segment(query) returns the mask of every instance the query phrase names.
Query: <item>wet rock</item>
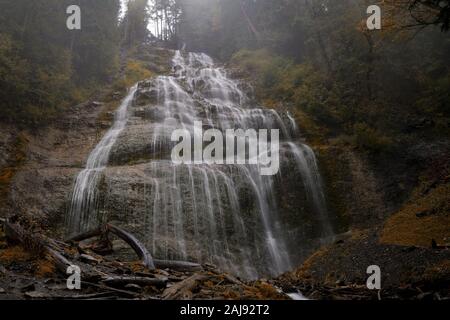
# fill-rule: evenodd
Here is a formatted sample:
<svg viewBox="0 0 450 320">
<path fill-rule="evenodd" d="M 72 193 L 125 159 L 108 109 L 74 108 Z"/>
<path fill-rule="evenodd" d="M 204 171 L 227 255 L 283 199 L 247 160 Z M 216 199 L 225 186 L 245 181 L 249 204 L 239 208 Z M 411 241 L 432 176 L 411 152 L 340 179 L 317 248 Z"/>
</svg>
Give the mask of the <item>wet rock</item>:
<svg viewBox="0 0 450 320">
<path fill-rule="evenodd" d="M 123 94 L 121 92 L 117 91 L 112 94 L 113 99 L 117 100 L 121 98 Z"/>
<path fill-rule="evenodd" d="M 93 107 L 99 107 L 103 105 L 103 104 L 102 102 L 94 101 L 93 101 L 89 104 Z"/>
</svg>

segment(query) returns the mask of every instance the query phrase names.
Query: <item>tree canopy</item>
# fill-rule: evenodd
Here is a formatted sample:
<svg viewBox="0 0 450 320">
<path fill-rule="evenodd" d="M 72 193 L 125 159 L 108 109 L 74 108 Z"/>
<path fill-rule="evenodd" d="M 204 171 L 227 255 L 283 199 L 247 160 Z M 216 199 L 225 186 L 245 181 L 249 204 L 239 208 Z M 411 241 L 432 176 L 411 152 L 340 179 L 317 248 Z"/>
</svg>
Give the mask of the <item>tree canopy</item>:
<svg viewBox="0 0 450 320">
<path fill-rule="evenodd" d="M 120 6 L 120 0 L 100 1 L 79 0 L 78 4 L 82 9 L 82 30 L 68 30 L 66 26 L 67 8 L 73 2 L 64 0 L 16 0 L 0 2 L 0 61 L 0 103 L 2 107 L 0 119 L 37 123 L 55 113 L 64 105 L 77 100 L 91 85 L 108 81 L 118 66 L 119 41 L 118 24 L 118 17 Z"/>
</svg>

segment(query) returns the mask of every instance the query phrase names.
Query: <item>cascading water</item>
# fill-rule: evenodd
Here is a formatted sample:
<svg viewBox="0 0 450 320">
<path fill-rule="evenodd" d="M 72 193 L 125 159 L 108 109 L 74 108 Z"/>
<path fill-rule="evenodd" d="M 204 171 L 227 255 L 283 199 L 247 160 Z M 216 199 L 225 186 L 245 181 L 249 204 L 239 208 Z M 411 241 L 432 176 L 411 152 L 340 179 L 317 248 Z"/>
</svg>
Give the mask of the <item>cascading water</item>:
<svg viewBox="0 0 450 320">
<path fill-rule="evenodd" d="M 256 106 L 240 88 L 240 83 L 228 78 L 224 69 L 216 66 L 211 58 L 204 54 L 175 51 L 173 62 L 173 76 L 162 76 L 142 82 L 130 91 L 118 111 L 114 125 L 90 155 L 86 168 L 77 176 L 69 218 L 69 228 L 72 233 L 83 231 L 99 221 L 114 220 L 136 234 L 148 247 L 155 257 L 162 259 L 184 259 L 213 263 L 225 270 L 247 278 L 254 278 L 264 275 L 276 275 L 294 268 L 292 258 L 298 258 L 297 248 L 306 247 L 308 239 L 301 238 L 304 243 L 293 243 L 294 234 L 303 237 L 313 227 L 320 229 L 318 238 L 328 238 L 333 232 L 328 217 L 316 159 L 312 150 L 307 146 L 292 139 L 298 129 L 290 114 L 280 115 L 275 111 Z M 174 145 L 170 138 L 174 129 L 184 128 L 195 134 L 194 125 L 195 121 L 201 121 L 205 127 L 218 129 L 223 132 L 227 129 L 279 129 L 282 137 L 280 154 L 281 170 L 277 176 L 261 176 L 258 165 L 174 164 L 169 156 Z M 283 170 L 292 170 L 287 163 L 293 163 L 299 175 L 298 189 L 289 192 L 307 193 L 307 201 L 310 205 L 309 216 L 315 216 L 307 227 L 300 225 L 292 226 L 289 219 L 297 220 L 297 213 L 287 215 L 281 204 L 279 188 L 283 185 Z M 104 187 L 99 195 L 100 184 Z"/>
<path fill-rule="evenodd" d="M 72 197 L 71 207 L 68 218 L 68 227 L 71 233 L 76 233 L 89 228 L 98 223 L 97 216 L 98 202 L 98 184 L 103 171 L 107 166 L 110 153 L 112 147 L 115 143 L 119 135 L 126 125 L 128 117 L 128 108 L 132 101 L 137 89 L 137 84 L 129 90 L 127 95 L 116 112 L 113 126 L 105 135 L 90 154 L 87 161 L 86 167 L 77 177 Z"/>
</svg>

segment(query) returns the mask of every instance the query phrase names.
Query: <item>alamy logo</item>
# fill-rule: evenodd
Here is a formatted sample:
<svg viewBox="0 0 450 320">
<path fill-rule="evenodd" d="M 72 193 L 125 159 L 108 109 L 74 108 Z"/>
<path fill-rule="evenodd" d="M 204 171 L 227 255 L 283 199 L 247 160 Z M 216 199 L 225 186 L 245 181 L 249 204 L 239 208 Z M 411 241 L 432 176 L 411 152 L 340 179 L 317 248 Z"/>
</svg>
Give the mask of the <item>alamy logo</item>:
<svg viewBox="0 0 450 320">
<path fill-rule="evenodd" d="M 70 30 L 80 30 L 81 28 L 81 10 L 79 6 L 77 5 L 72 5 L 68 7 L 67 8 L 66 13 L 70 15 L 67 19 L 66 24 L 67 28 Z"/>
<path fill-rule="evenodd" d="M 372 5 L 367 8 L 367 14 L 371 14 L 368 18 L 366 23 L 368 30 L 380 30 L 381 28 L 381 8 L 376 5 Z"/>
<path fill-rule="evenodd" d="M 221 130 L 215 129 L 209 129 L 204 132 L 202 122 L 198 121 L 194 123 L 193 134 L 187 129 L 178 129 L 173 131 L 171 137 L 171 142 L 179 142 L 173 149 L 171 154 L 173 163 L 178 164 L 243 164 L 257 165 L 261 175 L 274 175 L 278 173 L 279 169 L 279 129 L 274 129 L 270 130 L 266 129 L 261 129 L 257 131 L 253 129 L 229 129 L 225 130 L 225 138 Z"/>
<path fill-rule="evenodd" d="M 370 265 L 367 269 L 366 273 L 370 275 L 366 283 L 368 289 L 371 290 L 380 290 L 381 288 L 381 270 L 379 266 L 375 265 Z"/>
<path fill-rule="evenodd" d="M 66 284 L 68 289 L 71 290 L 80 290 L 81 288 L 81 271 L 80 267 L 75 265 L 72 265 L 67 268 L 66 274 L 70 275 L 67 279 Z"/>
</svg>

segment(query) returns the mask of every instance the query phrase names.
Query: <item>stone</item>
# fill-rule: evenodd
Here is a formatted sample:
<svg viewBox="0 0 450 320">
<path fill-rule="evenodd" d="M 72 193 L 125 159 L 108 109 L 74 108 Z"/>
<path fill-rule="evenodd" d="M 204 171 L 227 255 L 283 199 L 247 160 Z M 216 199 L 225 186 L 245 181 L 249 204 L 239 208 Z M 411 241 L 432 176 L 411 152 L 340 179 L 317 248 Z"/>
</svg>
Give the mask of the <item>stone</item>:
<svg viewBox="0 0 450 320">
<path fill-rule="evenodd" d="M 96 101 L 92 101 L 91 104 L 91 106 L 98 107 L 103 105 L 103 103 Z"/>
</svg>

